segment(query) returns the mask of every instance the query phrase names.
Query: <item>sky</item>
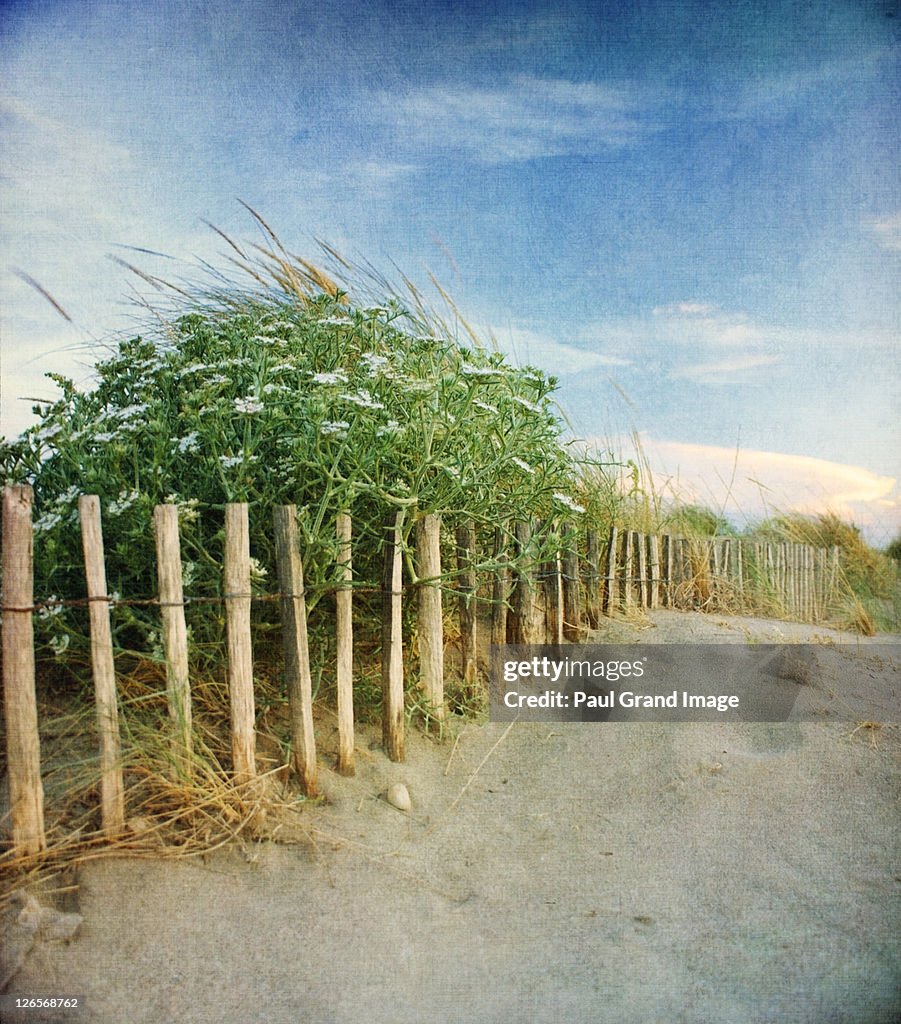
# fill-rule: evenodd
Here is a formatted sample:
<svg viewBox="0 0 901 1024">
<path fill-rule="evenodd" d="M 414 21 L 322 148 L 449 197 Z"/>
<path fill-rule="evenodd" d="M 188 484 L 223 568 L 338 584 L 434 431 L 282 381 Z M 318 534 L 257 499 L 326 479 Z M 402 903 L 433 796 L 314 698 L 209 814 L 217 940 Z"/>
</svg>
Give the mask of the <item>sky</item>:
<svg viewBox="0 0 901 1024">
<path fill-rule="evenodd" d="M 104 339 L 134 323 L 133 289 L 141 282 L 114 260 L 117 256 L 167 278 L 188 276 L 201 259 L 223 267 L 225 246 L 207 221 L 241 240 L 258 240 L 257 227 L 238 199 L 256 208 L 293 250 L 315 257 L 315 238 L 425 285 L 433 272 L 468 319 L 520 364 L 535 364 L 560 377 L 559 401 L 576 436 L 628 458 L 636 436 L 660 492 L 721 508 L 741 526 L 775 510 L 833 511 L 855 522 L 878 546 L 901 534 L 901 266 L 899 0 L 812 0 L 801 2 L 666 0 L 522 0 L 350 2 L 78 1 L 0 3 L 0 432 L 12 437 L 32 422 L 30 399 L 55 396 L 48 370 L 72 376 L 85 387 Z M 48 291 L 72 320 L 66 322 L 26 278 Z"/>
</svg>

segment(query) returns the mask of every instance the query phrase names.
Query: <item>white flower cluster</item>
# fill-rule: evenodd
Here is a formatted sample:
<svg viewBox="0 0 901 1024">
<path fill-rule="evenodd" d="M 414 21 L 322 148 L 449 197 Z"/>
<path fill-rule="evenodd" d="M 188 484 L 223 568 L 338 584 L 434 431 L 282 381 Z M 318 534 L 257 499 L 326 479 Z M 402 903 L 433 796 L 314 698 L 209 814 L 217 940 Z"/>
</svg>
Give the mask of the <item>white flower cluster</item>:
<svg viewBox="0 0 901 1024">
<path fill-rule="evenodd" d="M 572 499 L 568 496 L 564 494 L 554 492 L 553 497 L 554 499 L 569 510 L 577 514 L 584 514 L 585 508 L 579 505 Z"/>
<path fill-rule="evenodd" d="M 56 635 L 50 638 L 49 644 L 55 656 L 59 657 L 63 655 L 68 648 L 70 643 L 70 635 L 68 634 Z"/>
<path fill-rule="evenodd" d="M 375 353 L 367 352 L 360 357 L 360 362 L 362 366 L 368 370 L 370 374 L 375 374 L 389 365 L 389 358 Z"/>
<path fill-rule="evenodd" d="M 256 414 L 264 410 L 264 404 L 255 396 L 249 395 L 250 396 L 240 397 L 234 400 L 235 409 L 240 413 L 251 415 Z"/>
<path fill-rule="evenodd" d="M 51 441 L 59 434 L 62 429 L 60 424 L 51 423 L 51 424 L 36 432 L 32 435 L 34 440 L 42 444 Z"/>
<path fill-rule="evenodd" d="M 345 437 L 350 425 L 345 421 L 324 421 L 320 427 L 320 434 L 323 436 L 332 436 Z"/>
<path fill-rule="evenodd" d="M 536 413 L 544 412 L 541 406 L 520 396 L 513 396 L 512 400 L 527 410 Z"/>
<path fill-rule="evenodd" d="M 199 508 L 199 500 L 195 498 L 183 499 L 175 492 L 166 496 L 164 500 L 164 504 L 171 504 L 177 506 L 178 517 L 179 521 L 184 524 L 191 523 L 197 521 L 200 515 Z"/>
<path fill-rule="evenodd" d="M 348 379 L 344 373 L 340 371 L 322 372 L 313 374 L 311 381 L 314 384 L 331 385 L 343 385 L 348 383 Z"/>
<path fill-rule="evenodd" d="M 197 451 L 199 447 L 199 435 L 195 432 L 191 432 L 180 439 L 176 442 L 176 448 L 178 452 L 183 454 L 189 452 Z"/>
<path fill-rule="evenodd" d="M 402 426 L 395 419 L 389 419 L 387 423 L 380 427 L 376 432 L 376 437 L 385 437 L 399 434 L 403 432 Z"/>
<path fill-rule="evenodd" d="M 43 620 L 48 620 L 56 617 L 62 615 L 64 608 L 56 594 L 50 596 L 42 606 L 38 610 L 38 617 Z"/>
<path fill-rule="evenodd" d="M 498 368 L 492 367 L 479 367 L 468 364 L 464 364 L 461 368 L 461 372 L 464 376 L 473 377 L 496 377 L 502 372 Z"/>
<path fill-rule="evenodd" d="M 360 389 L 355 393 L 342 393 L 339 397 L 343 400 L 350 402 L 362 408 L 377 410 L 384 409 L 384 404 L 375 400 L 365 389 Z"/>
<path fill-rule="evenodd" d="M 108 504 L 107 509 L 107 514 L 113 517 L 119 516 L 135 504 L 141 497 L 140 493 L 133 488 L 131 491 L 121 491 L 117 498 Z"/>
</svg>

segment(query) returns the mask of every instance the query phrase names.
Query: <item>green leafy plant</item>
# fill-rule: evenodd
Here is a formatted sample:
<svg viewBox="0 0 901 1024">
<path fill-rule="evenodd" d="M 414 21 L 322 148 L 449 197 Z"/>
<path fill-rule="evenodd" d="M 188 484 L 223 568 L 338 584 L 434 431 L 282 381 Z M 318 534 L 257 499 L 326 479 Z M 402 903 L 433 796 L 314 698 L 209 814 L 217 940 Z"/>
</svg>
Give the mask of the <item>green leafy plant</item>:
<svg viewBox="0 0 901 1024">
<path fill-rule="evenodd" d="M 577 512 L 580 464 L 567 448 L 553 399 L 556 381 L 536 368 L 517 368 L 470 337 L 425 311 L 414 289 L 412 311 L 391 294 L 380 306 L 355 302 L 324 273 L 272 246 L 252 271 L 258 287 L 191 294 L 181 289 L 170 313 L 158 312 L 141 335 L 122 340 L 96 367 L 96 384 L 87 392 L 55 374 L 61 397 L 36 409 L 39 422 L 0 450 L 0 464 L 6 482 L 31 481 L 36 491 L 36 593 L 76 597 L 84 592 L 76 501 L 82 492 L 101 496 L 109 588 L 124 599 L 150 599 L 156 590 L 151 524 L 152 506 L 166 501 L 179 507 L 185 592 L 193 597 L 221 594 L 222 508 L 229 501 L 250 503 L 256 589 L 265 590 L 274 573 L 270 518 L 273 504 L 298 505 L 311 611 L 335 580 L 335 515 L 346 509 L 354 516 L 354 570 L 359 583 L 378 583 L 385 514 L 403 509 L 407 538 L 417 515 L 437 511 L 450 526 L 464 519 L 487 525 Z M 80 609 L 55 609 L 39 622 L 41 636 L 55 655 L 84 644 L 87 620 Z M 159 643 L 155 610 L 123 603 L 114 615 L 119 645 L 154 650 Z M 195 652 L 215 654 L 222 627 L 221 608 L 211 603 L 190 610 Z M 278 613 L 272 604 L 255 612 L 263 627 Z"/>
</svg>

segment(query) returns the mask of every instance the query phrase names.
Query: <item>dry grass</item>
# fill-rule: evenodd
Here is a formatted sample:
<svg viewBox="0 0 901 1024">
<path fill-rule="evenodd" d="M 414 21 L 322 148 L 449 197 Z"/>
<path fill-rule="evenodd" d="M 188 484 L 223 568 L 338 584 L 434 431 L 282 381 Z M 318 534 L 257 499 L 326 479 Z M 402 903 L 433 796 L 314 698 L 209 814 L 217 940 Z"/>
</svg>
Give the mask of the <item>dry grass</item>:
<svg viewBox="0 0 901 1024">
<path fill-rule="evenodd" d="M 147 857 L 195 857 L 237 840 L 277 839 L 284 842 L 313 841 L 304 811 L 311 803 L 291 788 L 281 732 L 284 725 L 275 701 L 258 716 L 258 768 L 265 769 L 252 781 L 237 785 L 231 778 L 227 704 L 219 682 L 211 679 L 194 686 L 195 727 L 194 750 L 189 773 L 181 770 L 172 755 L 167 734 L 165 692 L 154 688 L 159 670 L 145 664 L 122 680 L 123 771 L 126 801 L 126 825 L 121 833 L 110 837 L 102 832 L 100 819 L 99 768 L 92 707 L 75 696 L 41 701 L 40 712 L 47 848 L 38 855 L 20 855 L 8 849 L 0 855 L 0 906 L 20 887 L 40 884 L 43 892 L 54 892 L 53 879 L 70 879 L 74 869 L 88 861 L 112 856 Z"/>
<path fill-rule="evenodd" d="M 885 731 L 898 729 L 898 725 L 891 723 L 886 723 L 870 720 L 864 720 L 858 722 L 855 728 L 848 734 L 848 738 L 852 738 L 862 731 L 865 731 L 869 736 L 869 740 L 870 744 L 873 749 L 879 749 L 879 738 L 883 736 Z"/>
</svg>

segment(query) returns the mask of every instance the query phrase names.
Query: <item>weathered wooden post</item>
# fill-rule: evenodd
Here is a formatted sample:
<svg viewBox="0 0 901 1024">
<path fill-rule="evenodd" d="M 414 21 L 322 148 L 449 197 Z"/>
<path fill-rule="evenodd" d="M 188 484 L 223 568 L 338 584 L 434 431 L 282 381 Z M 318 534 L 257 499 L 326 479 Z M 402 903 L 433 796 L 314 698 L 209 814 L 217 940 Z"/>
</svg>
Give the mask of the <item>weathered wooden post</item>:
<svg viewBox="0 0 901 1024">
<path fill-rule="evenodd" d="M 478 669 L 477 607 L 476 602 L 476 579 L 473 566 L 476 559 L 475 546 L 475 528 L 473 522 L 468 522 L 456 528 L 456 547 L 459 576 L 458 586 L 460 597 L 459 606 L 462 667 L 463 684 L 468 688 L 475 685 Z"/>
<path fill-rule="evenodd" d="M 552 535 L 555 540 L 554 549 L 549 558 L 543 562 L 541 570 L 544 605 L 544 641 L 560 645 L 563 641 L 563 595 L 561 553 L 559 549 L 559 539 L 555 534 L 551 534 L 551 524 L 545 523 L 542 527 L 542 534 L 545 541 Z"/>
<path fill-rule="evenodd" d="M 101 797 L 101 822 L 103 832 L 110 838 L 124 829 L 125 814 L 117 699 L 109 600 L 106 577 L 99 496 L 84 495 L 78 498 L 89 610 L 92 667 L 98 731 L 100 743 Z"/>
<path fill-rule="evenodd" d="M 402 626 L 402 531 L 405 512 L 398 511 L 389 515 L 384 542 L 384 565 L 382 581 L 382 655 L 383 743 L 386 754 L 393 761 L 403 761 L 405 756 Z"/>
<path fill-rule="evenodd" d="M 828 595 L 826 605 L 827 610 L 835 599 L 839 583 L 841 567 L 840 556 L 840 547 L 836 545 L 831 548 L 828 575 Z"/>
<path fill-rule="evenodd" d="M 721 590 L 721 570 L 722 570 L 720 541 L 714 537 L 709 543 L 709 549 L 706 567 L 710 577 L 709 593 L 708 594 L 712 607 L 719 607 Z"/>
<path fill-rule="evenodd" d="M 564 550 L 562 558 L 562 578 L 563 600 L 562 617 L 564 638 L 576 642 L 580 639 L 582 630 L 581 587 L 579 557 L 576 547 L 576 536 L 574 530 L 569 530 L 564 533 Z"/>
<path fill-rule="evenodd" d="M 658 536 L 655 534 L 650 536 L 649 541 L 650 585 L 650 590 L 648 598 L 648 605 L 650 609 L 656 609 L 660 603 L 660 564 L 659 541 Z"/>
<path fill-rule="evenodd" d="M 27 485 L 4 486 L 2 508 L 3 620 L 2 625 L 4 706 L 11 820 L 12 847 L 20 855 L 36 855 L 46 848 L 44 824 L 44 796 L 40 770 L 40 746 L 37 712 L 33 626 L 33 528 L 32 521 L 33 489 Z"/>
<path fill-rule="evenodd" d="M 607 616 L 611 616 L 615 613 L 618 603 L 618 588 L 616 575 L 618 562 L 618 530 L 617 526 L 611 526 L 608 541 L 605 572 L 605 580 L 604 611 Z"/>
<path fill-rule="evenodd" d="M 440 721 L 444 719 L 446 711 L 444 697 L 444 649 L 443 604 L 441 587 L 440 518 L 431 512 L 416 521 L 416 547 L 417 575 L 419 579 L 418 598 L 420 679 L 429 715 Z"/>
<path fill-rule="evenodd" d="M 693 608 L 698 601 L 700 594 L 700 578 L 695 569 L 691 541 L 685 537 L 679 539 L 679 553 L 682 578 L 683 599 L 682 607 Z"/>
<path fill-rule="evenodd" d="M 736 591 L 734 576 L 734 553 L 733 542 L 731 538 L 723 540 L 722 551 L 721 572 L 723 584 L 723 599 L 733 605 Z M 739 541 L 735 541 L 736 548 Z"/>
<path fill-rule="evenodd" d="M 662 539 L 663 563 L 662 569 L 664 584 L 663 596 L 665 605 L 671 608 L 675 606 L 674 587 L 674 543 L 671 535 L 665 534 Z"/>
<path fill-rule="evenodd" d="M 231 715 L 233 772 L 235 782 L 242 785 L 256 777 L 255 756 L 255 712 L 251 626 L 250 553 L 248 504 L 244 503 L 228 503 L 225 509 L 224 581 L 227 635 L 228 669 Z"/>
<path fill-rule="evenodd" d="M 512 596 L 513 616 L 511 642 L 521 644 L 532 644 L 541 643 L 544 638 L 544 626 L 540 595 L 534 569 L 534 552 L 531 525 L 526 522 L 518 522 L 513 525 L 518 563 L 515 573 L 515 585 Z"/>
<path fill-rule="evenodd" d="M 648 576 L 647 537 L 638 531 L 635 535 L 635 540 L 638 569 L 638 589 L 639 606 L 646 609 L 650 603 L 650 589 Z"/>
<path fill-rule="evenodd" d="M 623 607 L 627 610 L 631 609 L 633 598 L 633 555 L 635 543 L 635 531 L 624 530 L 623 549 Z"/>
<path fill-rule="evenodd" d="M 589 628 L 593 630 L 598 629 L 600 612 L 600 582 L 598 532 L 594 529 L 587 529 L 586 534 L 586 595 L 585 610 Z"/>
<path fill-rule="evenodd" d="M 684 552 L 682 538 L 678 537 L 671 537 L 673 566 L 673 608 L 684 608 L 685 592 L 684 580 L 685 572 L 683 563 L 684 557 Z"/>
<path fill-rule="evenodd" d="M 274 507 L 273 520 L 282 622 L 286 685 L 288 695 L 292 742 L 292 766 L 299 780 L 302 792 L 309 797 L 318 796 L 318 773 L 312 703 L 312 690 L 303 571 L 297 536 L 296 505 Z M 347 658 L 346 650 L 340 657 Z M 351 730 L 351 757 L 353 739 Z M 349 521 L 346 525 L 349 535 Z"/>
<path fill-rule="evenodd" d="M 340 775 L 349 776 L 355 775 L 354 750 L 353 654 L 352 585 L 352 521 L 349 513 L 339 513 L 336 522 L 336 530 L 338 545 L 339 586 L 336 592 L 336 671 L 338 734 L 338 748 L 337 769 Z"/>
<path fill-rule="evenodd" d="M 492 585 L 491 636 L 491 643 L 495 645 L 502 645 L 507 643 L 509 570 L 506 564 L 507 554 L 504 530 L 500 527 L 496 527 L 494 533 L 493 555 L 495 563 L 495 567 Z"/>
<path fill-rule="evenodd" d="M 157 572 L 162 624 L 162 634 L 167 666 L 167 691 L 169 712 L 172 729 L 171 745 L 174 762 L 183 774 L 191 773 L 192 745 L 192 720 L 187 635 L 184 606 L 177 507 L 170 503 L 154 508 L 154 526 L 157 560 Z"/>
<path fill-rule="evenodd" d="M 814 621 L 821 621 L 825 614 L 827 578 L 827 552 L 825 548 L 817 548 L 815 554 L 815 576 Z"/>
</svg>

